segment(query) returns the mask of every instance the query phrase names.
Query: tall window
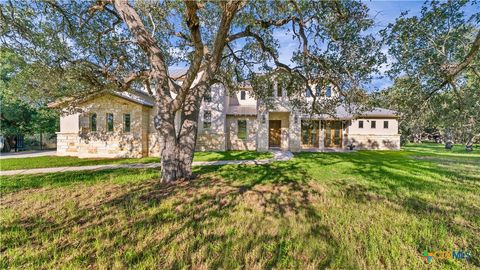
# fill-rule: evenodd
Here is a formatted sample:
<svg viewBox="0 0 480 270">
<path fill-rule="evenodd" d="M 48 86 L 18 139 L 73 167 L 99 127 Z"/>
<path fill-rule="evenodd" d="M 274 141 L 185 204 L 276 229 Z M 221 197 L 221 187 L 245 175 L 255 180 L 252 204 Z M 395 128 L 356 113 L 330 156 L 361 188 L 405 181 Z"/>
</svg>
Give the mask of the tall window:
<svg viewBox="0 0 480 270">
<path fill-rule="evenodd" d="M 331 97 L 331 93 L 332 95 L 331 90 L 331 86 L 327 86 L 326 91 L 326 95 L 327 97 Z"/>
<path fill-rule="evenodd" d="M 107 113 L 106 116 L 106 123 L 107 131 L 109 132 L 113 132 L 114 126 L 114 121 L 113 114 L 111 113 Z"/>
<path fill-rule="evenodd" d="M 386 130 L 387 129 L 389 128 L 389 122 L 388 121 L 384 121 L 383 126 Z"/>
<path fill-rule="evenodd" d="M 206 102 L 210 102 L 212 101 L 211 88 L 208 88 L 205 93 L 204 96 L 204 101 Z"/>
<path fill-rule="evenodd" d="M 357 123 L 359 124 L 359 128 L 363 128 L 364 126 L 364 121 L 361 120 Z"/>
<path fill-rule="evenodd" d="M 238 123 L 238 130 L 237 134 L 238 138 L 243 140 L 247 139 L 247 121 L 245 120 L 238 120 L 237 125 Z"/>
<path fill-rule="evenodd" d="M 322 89 L 321 90 L 321 85 L 317 84 L 315 88 L 316 90 L 316 94 L 314 94 L 318 97 L 322 96 L 321 95 Z"/>
<path fill-rule="evenodd" d="M 203 128 L 205 129 L 209 129 L 211 126 L 211 111 L 204 111 L 203 120 Z"/>
<path fill-rule="evenodd" d="M 96 113 L 92 113 L 94 114 L 91 114 L 90 119 L 90 130 L 94 132 L 97 131 L 97 117 Z"/>
<path fill-rule="evenodd" d="M 124 132 L 130 132 L 131 128 L 131 119 L 130 114 L 124 114 L 123 121 L 124 119 L 123 123 L 124 122 L 123 126 Z"/>
<path fill-rule="evenodd" d="M 309 88 L 306 88 L 305 91 L 305 96 L 307 97 L 311 97 L 312 95 L 312 94 Z"/>
<path fill-rule="evenodd" d="M 372 129 L 376 128 L 376 121 L 371 121 L 371 128 L 374 128 Z"/>
<path fill-rule="evenodd" d="M 246 98 L 246 91 L 242 90 L 241 92 L 240 90 L 240 98 L 241 100 L 245 100 Z"/>
<path fill-rule="evenodd" d="M 283 95 L 283 85 L 280 83 L 278 83 L 277 86 L 277 97 L 282 97 Z"/>
</svg>

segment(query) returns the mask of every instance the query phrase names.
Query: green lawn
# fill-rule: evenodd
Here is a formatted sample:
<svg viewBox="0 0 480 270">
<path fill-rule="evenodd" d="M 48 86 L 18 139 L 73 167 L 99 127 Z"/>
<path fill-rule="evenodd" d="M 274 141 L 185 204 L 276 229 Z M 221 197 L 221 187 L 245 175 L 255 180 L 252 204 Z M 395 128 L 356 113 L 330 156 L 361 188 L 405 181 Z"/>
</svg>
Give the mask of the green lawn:
<svg viewBox="0 0 480 270">
<path fill-rule="evenodd" d="M 159 162 L 159 158 L 154 157 L 150 157 L 135 159 L 130 158 L 120 159 L 91 158 L 85 159 L 74 157 L 46 156 L 40 157 L 23 158 L 1 159 L 0 162 L 0 170 L 13 170 L 39 168 L 55 167 L 72 166 L 82 166 L 106 164 L 116 164 L 139 163 L 148 163 Z M 227 160 L 244 160 L 267 159 L 272 157 L 272 154 L 268 152 L 244 151 L 228 151 L 224 152 L 195 152 L 194 161 L 204 161 Z"/>
<path fill-rule="evenodd" d="M 129 268 L 182 269 L 186 268 L 261 269 L 427 269 L 422 256 L 423 250 L 467 250 L 473 255 L 469 261 L 433 258 L 428 269 L 480 269 L 480 153 L 448 152 L 435 145 L 408 145 L 403 151 L 362 151 L 347 153 L 301 153 L 290 161 L 256 166 L 220 166 L 196 167 L 197 180 L 170 184 L 159 184 L 157 170 L 129 170 L 125 169 L 89 172 L 70 172 L 46 175 L 30 175 L 0 178 L 2 191 L 0 202 L 1 257 L 0 268 Z"/>
</svg>

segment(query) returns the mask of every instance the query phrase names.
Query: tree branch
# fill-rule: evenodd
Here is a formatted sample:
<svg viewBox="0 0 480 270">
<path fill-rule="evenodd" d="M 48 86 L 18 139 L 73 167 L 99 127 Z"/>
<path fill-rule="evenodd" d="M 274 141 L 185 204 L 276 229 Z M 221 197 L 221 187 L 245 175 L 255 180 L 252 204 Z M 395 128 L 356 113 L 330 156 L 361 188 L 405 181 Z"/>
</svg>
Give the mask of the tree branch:
<svg viewBox="0 0 480 270">
<path fill-rule="evenodd" d="M 168 102 L 172 101 L 168 80 L 168 75 L 167 68 L 162 51 L 155 39 L 148 33 L 140 17 L 135 10 L 131 7 L 127 1 L 121 0 L 113 0 L 113 4 L 119 15 L 125 23 L 136 40 L 138 44 L 147 55 L 149 59 L 152 68 L 150 74 L 153 79 L 157 80 L 157 91 L 154 93 L 157 100 L 161 98 Z"/>
<path fill-rule="evenodd" d="M 193 59 L 191 64 L 186 74 L 185 79 L 178 94 L 175 98 L 173 106 L 174 111 L 178 110 L 184 101 L 186 96 L 190 89 L 190 88 L 198 73 L 204 56 L 204 46 L 202 40 L 200 28 L 200 22 L 197 13 L 199 6 L 197 2 L 193 1 L 184 1 L 187 8 L 185 14 L 185 20 L 190 32 L 191 38 L 195 48 Z"/>
</svg>

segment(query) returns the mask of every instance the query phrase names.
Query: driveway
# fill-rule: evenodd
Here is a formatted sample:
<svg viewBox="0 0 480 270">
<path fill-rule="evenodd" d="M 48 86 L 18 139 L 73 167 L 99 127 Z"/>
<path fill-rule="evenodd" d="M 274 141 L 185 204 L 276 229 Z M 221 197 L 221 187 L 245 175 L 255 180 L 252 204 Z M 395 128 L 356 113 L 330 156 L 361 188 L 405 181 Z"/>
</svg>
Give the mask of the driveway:
<svg viewBox="0 0 480 270">
<path fill-rule="evenodd" d="M 55 156 L 56 154 L 56 150 L 38 150 L 34 151 L 28 151 L 14 152 L 4 153 L 0 153 L 0 159 L 21 158 L 35 157 L 46 156 Z"/>
</svg>

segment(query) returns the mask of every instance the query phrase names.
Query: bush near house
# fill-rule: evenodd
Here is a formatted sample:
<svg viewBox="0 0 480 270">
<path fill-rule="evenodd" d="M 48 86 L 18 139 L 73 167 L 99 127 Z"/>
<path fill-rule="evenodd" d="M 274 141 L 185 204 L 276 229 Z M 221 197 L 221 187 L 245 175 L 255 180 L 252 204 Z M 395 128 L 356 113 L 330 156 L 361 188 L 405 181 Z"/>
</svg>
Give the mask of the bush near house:
<svg viewBox="0 0 480 270">
<path fill-rule="evenodd" d="M 258 166 L 238 166 L 196 167 L 197 180 L 160 185 L 157 170 L 114 170 L 6 177 L 1 178 L 0 218 L 2 251 L 0 268 L 157 268 L 166 269 L 191 268 L 258 269 L 265 268 L 290 269 L 425 269 L 423 250 L 464 250 L 472 253 L 470 261 L 432 258 L 429 268 L 434 269 L 480 269 L 480 153 L 450 152 L 434 145 L 408 145 L 403 151 L 362 151 L 347 153 L 300 153 L 290 161 Z"/>
</svg>

